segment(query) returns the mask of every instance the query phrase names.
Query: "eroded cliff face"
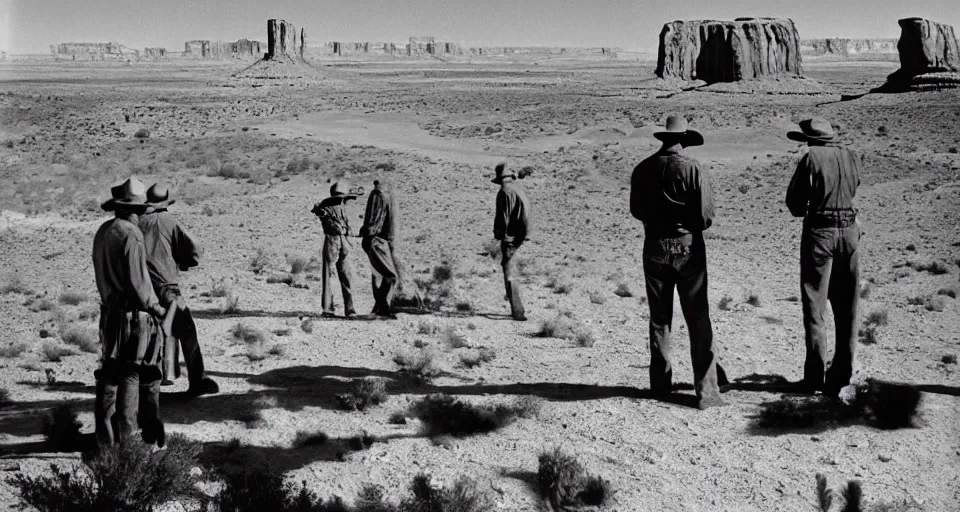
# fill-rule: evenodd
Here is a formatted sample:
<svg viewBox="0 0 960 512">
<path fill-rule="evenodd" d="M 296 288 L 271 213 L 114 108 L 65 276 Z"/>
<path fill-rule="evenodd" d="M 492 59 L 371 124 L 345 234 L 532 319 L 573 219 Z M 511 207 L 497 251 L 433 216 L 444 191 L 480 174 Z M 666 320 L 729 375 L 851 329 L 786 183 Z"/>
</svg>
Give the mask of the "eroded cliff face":
<svg viewBox="0 0 960 512">
<path fill-rule="evenodd" d="M 265 60 L 280 60 L 289 59 L 296 60 L 299 56 L 297 31 L 294 26 L 290 23 L 283 20 L 269 19 L 267 22 L 267 52 L 264 57 Z"/>
<path fill-rule="evenodd" d="M 960 87 L 960 50 L 954 30 L 952 26 L 921 18 L 906 18 L 899 20 L 901 36 L 897 45 L 901 66 L 899 70 L 888 76 L 887 83 L 879 90 L 892 91 L 931 88 Z"/>
<path fill-rule="evenodd" d="M 825 39 L 801 40 L 801 55 L 815 57 L 828 56 L 846 59 L 869 59 L 874 58 L 882 60 L 889 60 L 896 59 L 898 55 L 897 44 L 897 39 L 860 39 L 838 38 L 829 38 Z"/>
<path fill-rule="evenodd" d="M 734 21 L 676 21 L 665 24 L 661 32 L 656 73 L 660 78 L 678 78 L 686 80 L 702 80 L 710 83 L 757 79 L 778 76 L 802 76 L 799 36 L 792 20 L 776 18 L 739 18 Z"/>
</svg>

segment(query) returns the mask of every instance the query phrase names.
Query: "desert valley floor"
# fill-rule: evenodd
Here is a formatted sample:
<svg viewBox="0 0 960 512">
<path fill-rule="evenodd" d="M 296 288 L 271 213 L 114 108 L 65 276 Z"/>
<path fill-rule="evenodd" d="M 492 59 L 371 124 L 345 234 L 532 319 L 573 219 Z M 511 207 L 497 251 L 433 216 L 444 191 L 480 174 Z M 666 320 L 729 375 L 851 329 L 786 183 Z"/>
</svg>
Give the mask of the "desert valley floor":
<svg viewBox="0 0 960 512">
<path fill-rule="evenodd" d="M 196 315 L 206 365 L 221 393 L 185 401 L 186 378 L 165 389 L 162 413 L 170 431 L 207 446 L 228 446 L 239 460 L 264 459 L 320 495 L 352 499 L 366 482 L 401 493 L 413 475 L 425 471 L 442 483 L 468 475 L 505 511 L 538 510 L 539 501 L 531 486 L 539 452 L 559 445 L 614 489 L 610 511 L 816 511 L 814 474 L 824 473 L 833 484 L 860 479 L 867 504 L 899 502 L 929 512 L 960 510 L 960 227 L 960 90 L 859 95 L 881 84 L 895 63 L 809 62 L 801 83 L 692 87 L 653 78 L 653 62 L 545 60 L 541 62 L 399 62 L 319 64 L 296 79 L 235 77 L 245 64 L 0 62 L 0 385 L 10 396 L 0 409 L 0 463 L 7 474 L 45 472 L 51 464 L 77 464 L 81 456 L 44 447 L 40 418 L 63 400 L 77 403 L 86 432 L 92 431 L 93 375 L 99 355 L 67 343 L 96 333 L 97 299 L 89 251 L 110 184 L 127 175 L 170 184 L 177 202 L 170 210 L 201 240 L 206 252 L 200 267 L 185 274 L 186 296 Z M 804 352 L 797 257 L 801 224 L 783 206 L 784 191 L 803 148 L 784 135 L 811 114 L 830 118 L 864 160 L 860 192 L 862 317 L 880 319 L 857 349 L 859 377 L 916 384 L 925 391 L 915 427 L 885 431 L 860 421 L 830 421 L 804 428 L 758 426 L 759 411 L 782 396 L 773 383 L 800 379 Z M 712 173 L 718 218 L 707 233 L 711 310 L 722 363 L 734 385 L 724 395 L 729 407 L 697 411 L 689 384 L 667 402 L 648 399 L 647 317 L 641 262 L 642 226 L 630 216 L 627 202 L 631 169 L 657 147 L 653 133 L 670 112 L 685 115 L 707 142 L 689 151 Z M 401 215 L 397 249 L 406 266 L 405 282 L 440 307 L 426 314 L 401 313 L 398 320 L 320 318 L 318 257 L 323 234 L 310 209 L 337 179 L 369 191 L 377 177 L 394 183 Z M 535 207 L 533 240 L 524 248 L 524 292 L 529 322 L 510 322 L 498 261 L 489 255 L 496 188 L 489 179 L 497 161 L 534 170 L 522 183 Z M 441 392 L 478 404 L 537 400 L 539 411 L 492 433 L 460 438 L 429 438 L 415 419 L 395 424 L 416 399 Z M 366 377 L 385 380 L 390 400 L 361 412 L 343 410 L 336 399 Z M 358 311 L 372 307 L 368 264 L 357 241 L 352 256 Z M 676 307 L 676 382 L 691 383 L 687 333 Z M 543 322 L 561 318 L 589 334 L 587 341 L 537 336 Z M 397 361 L 432 357 L 433 375 L 417 380 Z M 320 431 L 331 439 L 322 445 L 293 446 L 297 433 Z M 366 432 L 376 441 L 365 450 L 346 450 L 350 437 Z M 0 505 L 13 508 L 17 494 L 0 478 Z M 238 328 L 260 332 L 253 344 L 236 339 Z M 349 204 L 359 226 L 364 199 Z"/>
</svg>

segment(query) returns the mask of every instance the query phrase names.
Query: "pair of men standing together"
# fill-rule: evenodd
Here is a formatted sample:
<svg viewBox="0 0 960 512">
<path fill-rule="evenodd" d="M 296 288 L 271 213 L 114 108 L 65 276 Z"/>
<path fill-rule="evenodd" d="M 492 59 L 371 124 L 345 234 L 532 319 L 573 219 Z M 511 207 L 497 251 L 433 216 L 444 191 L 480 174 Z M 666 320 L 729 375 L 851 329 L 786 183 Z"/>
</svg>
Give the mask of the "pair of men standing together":
<svg viewBox="0 0 960 512">
<path fill-rule="evenodd" d="M 193 319 L 181 296 L 178 272 L 197 266 L 201 253 L 199 246 L 166 209 L 173 203 L 166 188 L 156 184 L 148 189 L 136 178 L 131 178 L 111 189 L 112 198 L 102 205 L 103 210 L 114 212 L 115 217 L 102 224 L 95 235 L 92 254 L 97 287 L 101 298 L 100 337 L 103 353 L 101 368 L 96 373 L 95 426 L 98 442 L 102 445 L 111 445 L 129 436 L 140 424 L 144 441 L 162 446 L 166 439 L 159 413 L 159 390 L 162 378 L 179 376 L 179 347 L 183 347 L 190 383 L 189 395 L 198 395 L 219 392 L 217 384 L 206 375 Z"/>
<path fill-rule="evenodd" d="M 687 128 L 686 119 L 670 115 L 664 131 L 653 134 L 664 143 L 659 151 L 639 164 L 632 175 L 630 206 L 632 215 L 644 224 L 643 264 L 650 312 L 650 383 L 653 394 L 668 394 L 672 386 L 671 335 L 674 288 L 679 292 L 681 306 L 690 334 L 695 387 L 701 408 L 725 404 L 719 395 L 717 351 L 714 342 L 707 295 L 707 267 L 703 231 L 711 227 L 714 211 L 710 180 L 697 161 L 681 153 L 684 148 L 704 144 L 703 135 Z M 786 202 L 792 215 L 804 218 L 800 250 L 801 297 L 804 319 L 806 350 L 803 387 L 809 393 L 820 391 L 835 399 L 852 381 L 859 288 L 859 231 L 853 200 L 860 182 L 858 161 L 851 151 L 839 145 L 830 122 L 816 118 L 800 122 L 801 131 L 788 132 L 788 138 L 809 144 L 808 152 L 800 161 L 787 190 Z M 824 315 L 828 299 L 832 305 L 836 326 L 835 355 L 825 373 L 827 345 Z"/>
<path fill-rule="evenodd" d="M 392 300 L 399 274 L 393 245 L 397 213 L 393 196 L 388 182 L 374 181 L 374 188 L 368 197 L 363 225 L 358 235 L 362 240 L 362 247 L 367 254 L 372 268 L 372 284 L 375 303 L 372 313 L 383 318 L 396 318 L 392 308 Z M 311 211 L 320 219 L 324 235 L 322 254 L 322 316 L 334 316 L 331 279 L 336 276 L 340 283 L 344 307 L 344 315 L 349 318 L 356 315 L 352 294 L 352 273 L 348 258 L 351 246 L 349 237 L 354 236 L 343 206 L 347 201 L 358 198 L 357 194 L 345 193 L 341 184 L 337 182 L 331 185 L 330 196 L 314 206 Z"/>
</svg>

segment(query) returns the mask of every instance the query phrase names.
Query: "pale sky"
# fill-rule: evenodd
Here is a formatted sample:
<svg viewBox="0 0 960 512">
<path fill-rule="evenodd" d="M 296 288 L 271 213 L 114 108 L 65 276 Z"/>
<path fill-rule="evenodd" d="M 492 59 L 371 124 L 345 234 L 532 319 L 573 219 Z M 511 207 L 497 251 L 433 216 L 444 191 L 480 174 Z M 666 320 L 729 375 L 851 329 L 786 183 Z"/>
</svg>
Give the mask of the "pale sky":
<svg viewBox="0 0 960 512">
<path fill-rule="evenodd" d="M 61 42 L 117 42 L 136 49 L 154 45 L 181 52 L 185 40 L 202 39 L 230 41 L 242 38 L 265 40 L 266 18 L 281 18 L 306 29 L 308 44 L 321 44 L 328 41 L 379 41 L 403 43 L 412 35 L 431 35 L 470 45 L 547 46 L 615 46 L 630 50 L 656 50 L 659 31 L 665 22 L 681 19 L 728 19 L 751 16 L 789 17 L 795 21 L 801 38 L 838 37 L 899 37 L 898 18 L 918 16 L 960 27 L 960 2 L 956 0 L 679 0 L 205 0 L 0 0 L 0 49 L 13 53 L 48 53 L 49 45 Z"/>
</svg>

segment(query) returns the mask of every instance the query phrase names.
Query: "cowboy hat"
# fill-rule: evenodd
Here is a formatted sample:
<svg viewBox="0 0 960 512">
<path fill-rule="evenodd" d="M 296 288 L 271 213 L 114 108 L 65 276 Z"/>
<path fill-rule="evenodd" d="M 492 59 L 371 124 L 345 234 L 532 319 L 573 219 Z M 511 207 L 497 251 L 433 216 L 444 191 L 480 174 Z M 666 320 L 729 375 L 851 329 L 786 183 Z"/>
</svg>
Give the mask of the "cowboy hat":
<svg viewBox="0 0 960 512">
<path fill-rule="evenodd" d="M 705 142 L 702 134 L 695 130 L 689 129 L 687 121 L 684 117 L 676 115 L 669 115 L 665 124 L 665 131 L 656 132 L 652 135 L 660 141 L 672 143 L 681 143 L 684 147 L 699 146 Z"/>
<path fill-rule="evenodd" d="M 330 205 L 343 203 L 349 200 L 356 199 L 358 195 L 351 193 L 346 193 L 343 191 L 347 188 L 338 181 L 333 183 L 330 188 L 330 196 L 321 201 L 318 206 L 323 207 Z"/>
<path fill-rule="evenodd" d="M 131 177 L 121 183 L 111 187 L 111 198 L 100 205 L 104 211 L 112 211 L 120 208 L 144 212 L 148 210 L 152 210 L 152 206 L 146 203 L 146 188 L 142 182 L 135 177 Z"/>
<path fill-rule="evenodd" d="M 175 203 L 175 200 L 169 198 L 169 192 L 168 187 L 160 183 L 156 183 L 147 189 L 146 194 L 146 199 L 149 204 L 157 210 L 164 210 L 171 205 Z"/>
<path fill-rule="evenodd" d="M 506 170 L 506 163 L 498 163 L 495 168 L 495 177 L 491 181 L 494 183 L 498 184 L 502 183 L 503 179 L 508 177 L 516 179 L 517 177 L 515 173 L 511 170 Z"/>
<path fill-rule="evenodd" d="M 798 122 L 802 131 L 791 131 L 787 133 L 787 137 L 792 140 L 809 143 L 812 142 L 819 142 L 824 143 L 835 142 L 837 139 L 836 135 L 830 122 L 825 119 L 816 117 Z"/>
</svg>

